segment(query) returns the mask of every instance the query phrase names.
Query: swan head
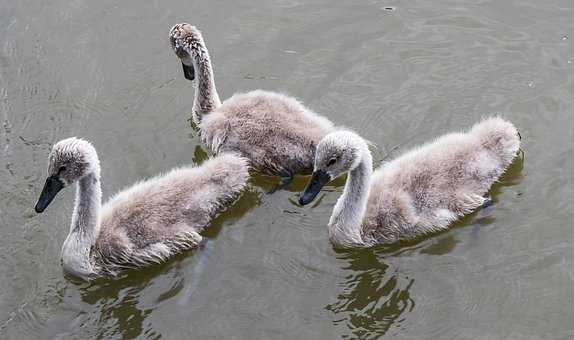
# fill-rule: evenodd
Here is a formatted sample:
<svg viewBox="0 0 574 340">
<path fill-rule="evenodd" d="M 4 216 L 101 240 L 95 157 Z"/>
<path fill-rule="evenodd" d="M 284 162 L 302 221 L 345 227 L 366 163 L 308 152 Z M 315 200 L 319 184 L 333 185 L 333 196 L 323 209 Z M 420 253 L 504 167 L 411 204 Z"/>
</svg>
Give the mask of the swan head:
<svg viewBox="0 0 574 340">
<path fill-rule="evenodd" d="M 317 146 L 315 155 L 314 166 L 314 170 L 310 180 L 307 185 L 304 192 L 300 195 L 299 202 L 303 206 L 313 201 L 324 185 L 345 173 L 353 170 L 360 164 L 364 151 L 369 152 L 367 143 L 362 137 L 351 131 L 347 131 L 343 130 L 330 133 L 323 138 Z"/>
<path fill-rule="evenodd" d="M 88 175 L 94 173 L 99 177 L 99 162 L 95 148 L 88 141 L 74 137 L 58 141 L 54 146 L 49 154 L 47 177 L 46 181 L 39 199 L 35 207 L 36 212 L 41 213 L 51 202 L 59 191 L 65 187 L 70 185 Z"/>
<path fill-rule="evenodd" d="M 177 56 L 181 60 L 185 78 L 189 80 L 195 80 L 195 72 L 193 64 L 193 59 L 198 57 L 198 52 L 204 49 L 204 42 L 200 31 L 195 26 L 185 23 L 180 23 L 172 27 L 169 34 L 171 46 Z"/>
</svg>

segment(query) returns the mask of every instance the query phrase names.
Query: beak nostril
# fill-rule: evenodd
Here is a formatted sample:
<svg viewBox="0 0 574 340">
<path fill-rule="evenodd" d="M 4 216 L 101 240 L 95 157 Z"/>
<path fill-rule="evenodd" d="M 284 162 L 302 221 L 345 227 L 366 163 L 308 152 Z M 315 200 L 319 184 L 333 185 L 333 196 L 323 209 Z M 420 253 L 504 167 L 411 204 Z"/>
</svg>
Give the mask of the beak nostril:
<svg viewBox="0 0 574 340">
<path fill-rule="evenodd" d="M 179 46 L 175 46 L 175 52 L 177 56 L 181 59 L 187 58 L 188 57 L 188 53 L 185 50 L 180 44 Z"/>
<path fill-rule="evenodd" d="M 325 171 L 321 170 L 316 170 L 318 171 L 314 171 L 304 191 L 299 198 L 299 205 L 306 205 L 312 202 L 319 193 L 323 186 L 327 184 L 331 179 L 329 175 Z"/>
<path fill-rule="evenodd" d="M 195 79 L 195 71 L 193 66 L 189 66 L 182 62 L 182 64 L 184 75 L 185 78 L 192 81 Z"/>
</svg>

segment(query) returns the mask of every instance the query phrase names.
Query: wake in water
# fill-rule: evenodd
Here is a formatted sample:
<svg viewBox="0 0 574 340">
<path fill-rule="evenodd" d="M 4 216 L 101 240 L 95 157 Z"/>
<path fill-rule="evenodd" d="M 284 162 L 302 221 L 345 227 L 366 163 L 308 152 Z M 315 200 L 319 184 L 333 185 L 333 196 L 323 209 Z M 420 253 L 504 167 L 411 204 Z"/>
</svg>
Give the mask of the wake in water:
<svg viewBox="0 0 574 340">
<path fill-rule="evenodd" d="M 189 266 L 190 270 L 190 274 L 185 273 L 185 278 L 191 279 L 184 281 L 184 286 L 182 290 L 179 295 L 180 296 L 177 302 L 180 306 L 188 305 L 194 292 L 198 286 L 203 273 L 208 264 L 209 261 L 213 254 L 214 250 L 214 245 L 210 240 L 206 240 L 205 242 L 201 244 L 199 251 L 195 254 L 197 259 L 197 263 L 195 265 Z"/>
</svg>

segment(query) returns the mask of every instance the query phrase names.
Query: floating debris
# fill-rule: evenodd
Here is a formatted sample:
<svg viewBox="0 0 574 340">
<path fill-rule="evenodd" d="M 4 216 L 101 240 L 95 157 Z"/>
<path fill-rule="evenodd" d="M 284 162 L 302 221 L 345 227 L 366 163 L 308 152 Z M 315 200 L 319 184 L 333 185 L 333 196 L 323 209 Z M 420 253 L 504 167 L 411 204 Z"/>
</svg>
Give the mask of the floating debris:
<svg viewBox="0 0 574 340">
<path fill-rule="evenodd" d="M 396 9 L 396 7 L 388 6 L 387 7 L 383 7 L 384 10 L 388 12 L 394 12 Z"/>
<path fill-rule="evenodd" d="M 248 74 L 243 76 L 244 79 L 253 80 L 257 80 L 255 79 L 262 80 L 276 80 L 280 78 L 273 76 L 263 76 L 265 75 L 258 76 L 250 74 Z"/>
</svg>

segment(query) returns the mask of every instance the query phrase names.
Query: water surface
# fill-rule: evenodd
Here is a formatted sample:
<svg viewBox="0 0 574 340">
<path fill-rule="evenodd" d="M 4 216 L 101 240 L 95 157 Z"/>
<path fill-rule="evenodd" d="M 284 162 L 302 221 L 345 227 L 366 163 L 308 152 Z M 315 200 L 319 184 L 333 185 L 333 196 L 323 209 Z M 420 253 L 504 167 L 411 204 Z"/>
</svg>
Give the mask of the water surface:
<svg viewBox="0 0 574 340">
<path fill-rule="evenodd" d="M 326 0 L 226 1 L 16 1 L 0 0 L 0 278 L 0 338 L 5 339 L 225 339 L 356 339 L 565 339 L 574 337 L 574 227 L 574 20 L 574 4 L 571 0 L 331 1 Z M 524 165 L 516 161 L 490 194 L 496 204 L 461 220 L 452 230 L 404 246 L 361 251 L 335 251 L 327 240 L 326 223 L 344 182 L 328 186 L 316 204 L 303 208 L 295 204 L 297 194 L 304 186 L 306 178 L 298 178 L 288 189 L 267 196 L 276 179 L 256 177 L 250 190 L 206 232 L 209 241 L 201 249 L 181 255 L 164 265 L 136 272 L 120 280 L 84 283 L 63 275 L 59 260 L 60 247 L 67 234 L 74 190 L 65 190 L 43 215 L 37 216 L 32 209 L 43 184 L 47 156 L 52 142 L 74 135 L 90 139 L 100 151 L 105 197 L 138 180 L 179 165 L 202 162 L 206 156 L 188 122 L 193 92 L 170 48 L 166 33 L 172 25 L 185 20 L 201 27 L 211 52 L 220 96 L 225 99 L 237 91 L 262 88 L 290 93 L 340 125 L 350 127 L 378 145 L 377 159 L 388 153 L 393 157 L 440 134 L 465 128 L 488 114 L 499 113 L 517 124 L 523 137 Z"/>
</svg>

